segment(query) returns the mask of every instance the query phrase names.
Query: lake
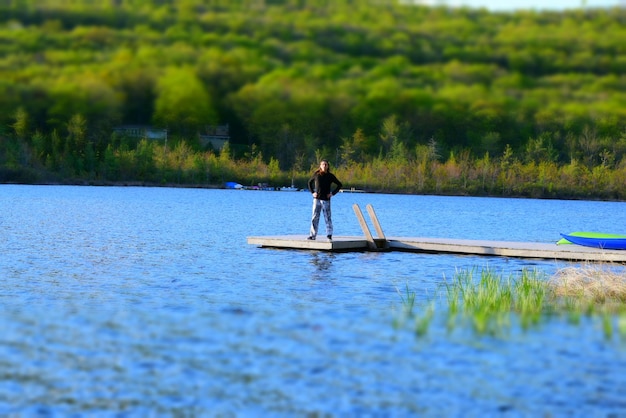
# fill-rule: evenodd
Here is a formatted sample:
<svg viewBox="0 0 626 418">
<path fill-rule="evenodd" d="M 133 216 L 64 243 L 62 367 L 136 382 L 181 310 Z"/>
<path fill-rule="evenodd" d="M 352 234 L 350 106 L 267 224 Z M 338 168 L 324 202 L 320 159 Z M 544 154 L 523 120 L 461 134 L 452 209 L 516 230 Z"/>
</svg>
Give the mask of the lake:
<svg viewBox="0 0 626 418">
<path fill-rule="evenodd" d="M 556 261 L 391 252 L 332 253 L 258 248 L 247 244 L 246 236 L 308 234 L 311 200 L 309 193 L 165 188 L 0 185 L 1 261 L 0 414 L 4 416 L 278 416 L 404 417 L 409 416 L 626 416 L 626 342 L 618 335 L 606 339 L 599 320 L 586 317 L 577 325 L 556 317 L 526 331 L 514 326 L 502 336 L 480 336 L 467 329 L 447 330 L 443 316 L 436 316 L 426 336 L 417 336 L 411 324 L 396 324 L 402 310 L 401 296 L 407 287 L 416 293 L 419 304 L 438 299 L 443 283 L 459 270 L 490 269 L 507 276 L 532 268 L 551 274 L 568 264 Z M 626 233 L 626 202 L 601 202 L 341 193 L 333 199 L 334 235 L 363 235 L 351 205 L 372 203 L 386 235 L 548 242 L 558 241 L 560 232 L 587 230 Z"/>
</svg>

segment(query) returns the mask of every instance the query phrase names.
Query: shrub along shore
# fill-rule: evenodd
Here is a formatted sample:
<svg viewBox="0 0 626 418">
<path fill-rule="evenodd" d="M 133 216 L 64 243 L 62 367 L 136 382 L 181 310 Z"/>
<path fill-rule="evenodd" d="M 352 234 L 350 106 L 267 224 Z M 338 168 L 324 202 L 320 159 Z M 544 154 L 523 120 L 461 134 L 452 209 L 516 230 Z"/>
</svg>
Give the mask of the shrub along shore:
<svg viewBox="0 0 626 418">
<path fill-rule="evenodd" d="M 331 158 L 331 169 L 342 181 L 347 189 L 352 187 L 370 192 L 509 197 L 548 198 L 601 200 L 626 200 L 626 162 L 591 165 L 575 160 L 567 164 L 515 154 L 509 147 L 502 155 L 494 157 L 487 153 L 480 158 L 473 157 L 469 151 L 457 153 L 451 152 L 445 159 L 438 155 L 435 143 L 412 150 L 400 150 L 392 156 L 359 160 Z M 293 185 L 304 188 L 319 159 L 327 157 L 319 151 L 306 165 L 304 160 L 287 170 L 282 169 L 279 161 L 271 157 L 267 163 L 261 154 L 246 154 L 236 158 L 227 145 L 220 153 L 210 150 L 196 151 L 184 141 L 169 147 L 145 140 L 132 144 L 122 141 L 98 150 L 92 149 L 87 153 L 36 154 L 31 143 L 37 139 L 23 140 L 9 137 L 0 143 L 0 183 L 162 186 L 220 188 L 230 181 L 246 185 L 266 184 L 277 187 Z"/>
</svg>

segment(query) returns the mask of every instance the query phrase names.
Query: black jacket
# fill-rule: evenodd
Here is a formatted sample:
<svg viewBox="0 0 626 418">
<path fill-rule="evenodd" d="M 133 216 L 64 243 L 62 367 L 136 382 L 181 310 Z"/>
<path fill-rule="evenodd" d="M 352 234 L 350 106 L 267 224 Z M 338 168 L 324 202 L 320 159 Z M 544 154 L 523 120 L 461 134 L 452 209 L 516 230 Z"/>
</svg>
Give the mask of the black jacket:
<svg viewBox="0 0 626 418">
<path fill-rule="evenodd" d="M 328 195 L 332 193 L 332 195 L 336 195 L 342 187 L 342 183 L 337 179 L 335 175 L 329 172 L 323 173 L 317 170 L 308 182 L 308 188 L 311 193 L 317 192 L 318 199 L 323 200 L 328 200 Z M 334 183 L 337 186 L 331 191 L 331 185 Z"/>
</svg>

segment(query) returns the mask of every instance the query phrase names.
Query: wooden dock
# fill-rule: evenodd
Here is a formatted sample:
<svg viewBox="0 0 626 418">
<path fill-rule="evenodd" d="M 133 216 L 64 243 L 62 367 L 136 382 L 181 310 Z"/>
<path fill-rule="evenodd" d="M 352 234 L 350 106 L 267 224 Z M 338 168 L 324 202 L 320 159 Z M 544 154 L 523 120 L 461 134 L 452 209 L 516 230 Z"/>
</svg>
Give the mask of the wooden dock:
<svg viewBox="0 0 626 418">
<path fill-rule="evenodd" d="M 281 236 L 247 237 L 247 243 L 263 247 L 288 249 L 313 250 L 335 252 L 358 251 L 403 251 L 421 253 L 493 256 L 504 257 L 596 262 L 611 262 L 626 263 L 626 250 L 607 250 L 568 244 L 558 245 L 554 243 L 522 242 L 475 240 L 436 238 L 414 237 L 390 237 L 375 250 L 369 247 L 367 240 L 363 237 L 334 237 L 332 241 L 322 238 L 312 241 L 306 239 L 307 235 L 287 235 Z"/>
<path fill-rule="evenodd" d="M 307 240 L 307 235 L 292 235 L 253 237 L 247 237 L 248 244 L 273 248 L 326 251 L 333 252 L 360 251 L 402 251 L 423 253 L 493 256 L 504 257 L 594 262 L 609 262 L 626 263 L 626 250 L 611 250 L 581 246 L 573 244 L 564 244 L 531 242 L 497 241 L 416 237 L 385 237 L 371 205 L 367 205 L 367 210 L 378 234 L 377 238 L 373 237 L 357 204 L 352 206 L 364 232 L 364 236 L 337 236 L 331 241 L 320 235 L 317 240 Z"/>
</svg>

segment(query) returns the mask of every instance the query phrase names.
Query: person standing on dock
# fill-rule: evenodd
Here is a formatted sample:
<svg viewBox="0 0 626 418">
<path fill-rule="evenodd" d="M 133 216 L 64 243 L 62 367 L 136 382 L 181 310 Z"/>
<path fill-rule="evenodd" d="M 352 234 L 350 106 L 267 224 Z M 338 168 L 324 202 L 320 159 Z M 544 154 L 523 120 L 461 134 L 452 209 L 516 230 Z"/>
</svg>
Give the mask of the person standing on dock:
<svg viewBox="0 0 626 418">
<path fill-rule="evenodd" d="M 337 194 L 342 187 L 342 183 L 337 179 L 335 175 L 330 172 L 328 160 L 322 159 L 318 168 L 308 182 L 308 190 L 312 193 L 313 199 L 312 216 L 310 229 L 309 240 L 315 240 L 317 236 L 320 216 L 323 211 L 326 225 L 327 238 L 332 241 L 333 227 L 331 213 L 331 197 Z M 332 184 L 337 186 L 332 190 Z"/>
</svg>

